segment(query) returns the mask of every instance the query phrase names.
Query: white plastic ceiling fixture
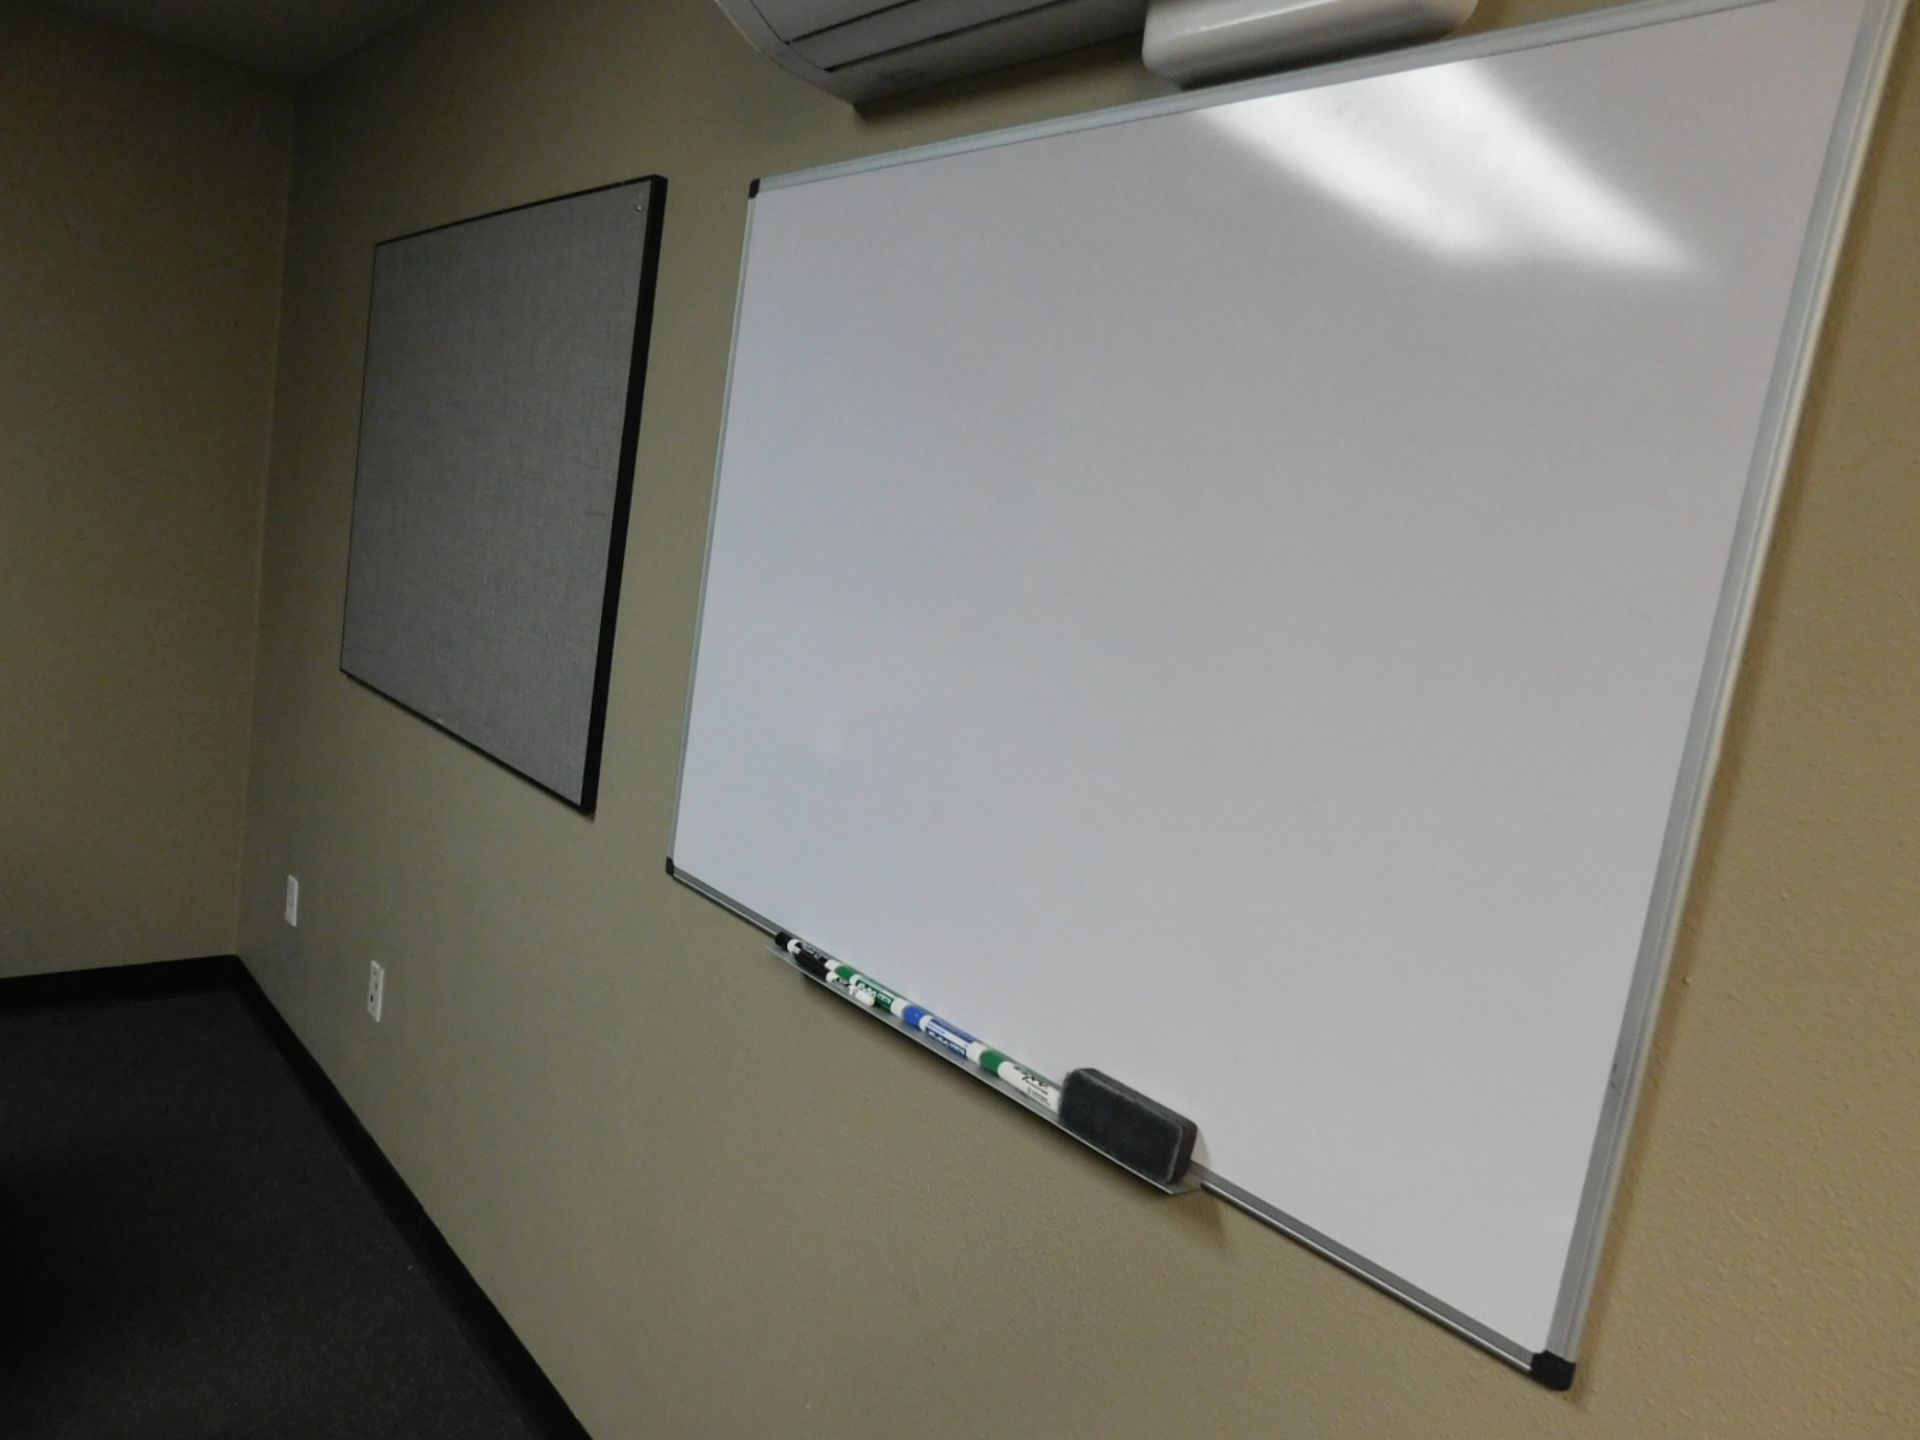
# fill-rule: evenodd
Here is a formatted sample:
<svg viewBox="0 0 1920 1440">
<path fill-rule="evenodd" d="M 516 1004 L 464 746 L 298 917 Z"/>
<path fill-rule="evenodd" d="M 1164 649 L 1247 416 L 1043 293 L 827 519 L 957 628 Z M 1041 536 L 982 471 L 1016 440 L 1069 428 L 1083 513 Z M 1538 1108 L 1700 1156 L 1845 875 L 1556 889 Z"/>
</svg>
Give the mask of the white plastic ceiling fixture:
<svg viewBox="0 0 1920 1440">
<path fill-rule="evenodd" d="M 1342 53 L 1433 39 L 1455 29 L 1474 12 L 1476 0 L 1149 0 L 1143 40 L 1143 61 L 1152 72 L 1185 87 L 1230 77 L 1249 75 Z"/>
</svg>

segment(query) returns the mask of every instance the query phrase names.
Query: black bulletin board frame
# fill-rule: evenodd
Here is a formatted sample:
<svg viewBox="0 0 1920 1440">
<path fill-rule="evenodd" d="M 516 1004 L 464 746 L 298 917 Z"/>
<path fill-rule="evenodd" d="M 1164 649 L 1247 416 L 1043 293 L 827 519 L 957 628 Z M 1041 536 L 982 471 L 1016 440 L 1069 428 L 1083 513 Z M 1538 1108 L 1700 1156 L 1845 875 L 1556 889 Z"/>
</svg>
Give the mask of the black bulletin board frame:
<svg viewBox="0 0 1920 1440">
<path fill-rule="evenodd" d="M 338 669 L 342 675 L 576 810 L 591 817 L 597 806 L 615 637 L 663 235 L 667 180 L 656 173 L 517 204 L 413 231 L 378 242 L 375 249 L 420 237 L 610 190 L 644 185 L 646 198 L 642 252 L 608 536 L 579 794 L 577 798 L 488 749 L 484 744 L 349 668 L 348 630 L 352 607 L 353 543 L 351 519 L 346 580 L 343 591 Z M 352 514 L 359 513 L 368 404 L 367 377 L 372 348 L 375 298 L 370 264 L 363 344 L 363 363 Z"/>
</svg>

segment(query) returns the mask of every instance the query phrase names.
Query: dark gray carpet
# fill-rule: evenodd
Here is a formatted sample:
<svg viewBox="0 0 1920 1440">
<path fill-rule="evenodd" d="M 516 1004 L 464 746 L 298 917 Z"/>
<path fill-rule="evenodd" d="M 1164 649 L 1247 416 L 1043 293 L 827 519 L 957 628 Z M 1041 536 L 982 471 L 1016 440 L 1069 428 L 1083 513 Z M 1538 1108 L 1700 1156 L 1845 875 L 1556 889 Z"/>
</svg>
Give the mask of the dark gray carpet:
<svg viewBox="0 0 1920 1440">
<path fill-rule="evenodd" d="M 252 1016 L 230 990 L 131 1002 L 0 1013 L 0 1434 L 8 1440 L 440 1440 L 534 1440 L 536 1432 L 508 1397 Z"/>
</svg>

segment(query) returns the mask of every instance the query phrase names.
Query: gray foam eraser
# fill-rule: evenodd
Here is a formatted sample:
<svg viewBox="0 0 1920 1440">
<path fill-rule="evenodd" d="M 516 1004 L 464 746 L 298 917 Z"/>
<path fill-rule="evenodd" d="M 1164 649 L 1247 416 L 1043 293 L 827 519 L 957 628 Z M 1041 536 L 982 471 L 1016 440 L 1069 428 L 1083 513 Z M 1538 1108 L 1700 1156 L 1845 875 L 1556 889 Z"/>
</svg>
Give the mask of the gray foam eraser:
<svg viewBox="0 0 1920 1440">
<path fill-rule="evenodd" d="M 1063 1089 L 1060 1122 L 1064 1128 L 1106 1156 L 1160 1185 L 1171 1186 L 1180 1180 L 1188 1167 L 1197 1136 L 1197 1125 L 1187 1118 L 1097 1070 L 1081 1069 L 1069 1073 Z"/>
</svg>

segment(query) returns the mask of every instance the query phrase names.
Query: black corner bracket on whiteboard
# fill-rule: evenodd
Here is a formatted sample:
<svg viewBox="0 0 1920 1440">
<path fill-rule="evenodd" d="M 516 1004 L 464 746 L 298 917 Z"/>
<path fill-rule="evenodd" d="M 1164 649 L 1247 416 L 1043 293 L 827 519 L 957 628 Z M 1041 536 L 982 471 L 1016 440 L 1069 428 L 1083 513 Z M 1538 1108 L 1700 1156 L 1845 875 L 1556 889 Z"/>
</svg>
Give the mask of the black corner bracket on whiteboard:
<svg viewBox="0 0 1920 1440">
<path fill-rule="evenodd" d="M 1569 1391 L 1575 1379 L 1576 1363 L 1546 1351 L 1534 1355 L 1528 1371 L 1530 1377 L 1550 1390 L 1561 1392 Z"/>
</svg>

